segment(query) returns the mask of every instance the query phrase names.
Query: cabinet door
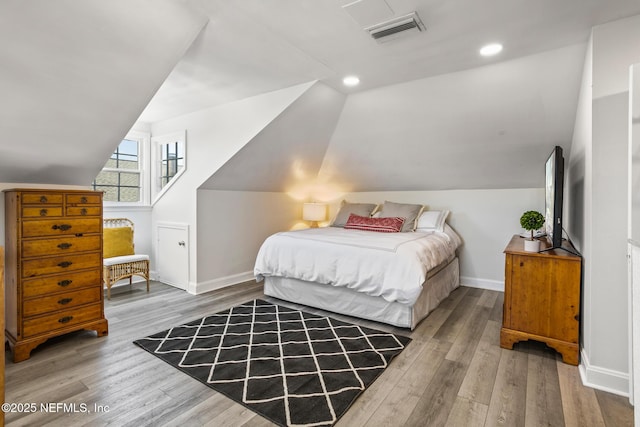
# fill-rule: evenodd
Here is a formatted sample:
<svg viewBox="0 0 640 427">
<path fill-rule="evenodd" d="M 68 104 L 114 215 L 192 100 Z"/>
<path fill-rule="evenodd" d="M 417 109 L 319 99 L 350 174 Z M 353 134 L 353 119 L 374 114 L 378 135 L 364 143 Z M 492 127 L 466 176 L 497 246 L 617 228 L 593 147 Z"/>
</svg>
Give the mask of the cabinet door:
<svg viewBox="0 0 640 427">
<path fill-rule="evenodd" d="M 511 294 L 510 298 L 511 308 L 511 329 L 560 340 L 577 344 L 578 338 L 579 319 L 580 263 L 556 258 L 513 255 L 511 275 Z"/>
</svg>

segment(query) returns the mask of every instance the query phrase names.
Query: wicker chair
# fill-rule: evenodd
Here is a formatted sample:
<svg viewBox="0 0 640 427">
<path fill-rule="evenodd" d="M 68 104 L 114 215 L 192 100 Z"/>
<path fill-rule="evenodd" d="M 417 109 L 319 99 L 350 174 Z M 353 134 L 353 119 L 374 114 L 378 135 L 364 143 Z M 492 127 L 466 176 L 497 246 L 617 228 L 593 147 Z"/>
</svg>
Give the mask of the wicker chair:
<svg viewBox="0 0 640 427">
<path fill-rule="evenodd" d="M 129 278 L 129 285 L 131 285 L 133 276 L 140 276 L 146 279 L 147 287 L 147 292 L 149 292 L 149 283 L 150 279 L 149 270 L 149 256 L 142 254 L 134 254 L 103 258 L 103 274 L 104 282 L 107 288 L 107 298 L 110 299 L 110 292 L 113 284 L 125 278 Z M 130 246 L 133 253 L 133 236 L 134 224 L 131 220 L 124 218 L 106 218 L 104 221 L 104 228 L 118 228 L 127 227 L 131 228 L 131 233 L 129 234 L 131 241 L 127 242 Z M 109 238 L 107 233 L 105 233 L 105 246 L 111 244 L 108 240 Z"/>
</svg>

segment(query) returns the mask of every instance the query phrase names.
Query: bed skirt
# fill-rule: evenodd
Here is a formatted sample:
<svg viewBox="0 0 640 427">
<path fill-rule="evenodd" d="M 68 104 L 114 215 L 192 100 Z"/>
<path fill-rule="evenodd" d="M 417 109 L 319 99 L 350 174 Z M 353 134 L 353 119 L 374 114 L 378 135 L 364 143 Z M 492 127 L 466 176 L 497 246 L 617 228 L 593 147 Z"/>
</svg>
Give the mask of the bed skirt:
<svg viewBox="0 0 640 427">
<path fill-rule="evenodd" d="M 389 302 L 382 298 L 360 293 L 345 287 L 338 287 L 295 279 L 280 277 L 265 277 L 264 286 L 265 295 L 292 302 L 346 315 L 389 324 L 396 326 L 412 329 L 434 309 L 455 289 L 459 286 L 459 262 L 456 256 L 452 261 L 426 280 L 422 287 L 422 291 L 415 304 L 411 306 L 395 302 Z"/>
</svg>

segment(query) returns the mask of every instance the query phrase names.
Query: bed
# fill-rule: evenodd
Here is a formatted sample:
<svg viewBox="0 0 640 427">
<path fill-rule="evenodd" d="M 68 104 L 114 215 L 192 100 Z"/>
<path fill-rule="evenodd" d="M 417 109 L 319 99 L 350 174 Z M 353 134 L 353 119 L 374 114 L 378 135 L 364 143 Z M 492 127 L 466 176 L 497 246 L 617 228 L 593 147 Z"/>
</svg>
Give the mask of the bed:
<svg viewBox="0 0 640 427">
<path fill-rule="evenodd" d="M 412 232 L 382 233 L 337 227 L 315 228 L 277 233 L 267 238 L 259 250 L 254 270 L 257 282 L 264 280 L 264 295 L 338 313 L 412 329 L 459 285 L 459 263 L 456 251 L 462 241 L 453 229 L 443 221 L 437 229 L 418 229 Z"/>
</svg>

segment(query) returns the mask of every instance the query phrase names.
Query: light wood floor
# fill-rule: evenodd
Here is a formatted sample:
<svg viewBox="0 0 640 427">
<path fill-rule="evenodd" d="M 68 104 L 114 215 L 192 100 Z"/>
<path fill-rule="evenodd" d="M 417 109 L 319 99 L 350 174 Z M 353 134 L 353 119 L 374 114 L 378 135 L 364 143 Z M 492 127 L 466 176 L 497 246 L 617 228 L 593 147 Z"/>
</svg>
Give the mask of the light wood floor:
<svg viewBox="0 0 640 427">
<path fill-rule="evenodd" d="M 358 399 L 337 425 L 342 426 L 530 426 L 633 426 L 633 411 L 626 398 L 582 387 L 577 367 L 563 364 L 555 352 L 535 343 L 519 343 L 513 351 L 499 348 L 499 333 L 502 311 L 502 293 L 462 287 L 457 290 L 412 332 L 369 322 L 359 323 L 411 336 L 413 341 L 377 380 Z M 148 295 L 140 285 L 115 291 L 105 306 L 110 332 L 108 337 L 96 338 L 94 332 L 79 332 L 53 339 L 33 351 L 31 359 L 14 365 L 7 352 L 6 379 L 6 401 L 17 403 L 75 403 L 81 412 L 83 403 L 90 413 L 68 413 L 61 406 L 59 412 L 11 413 L 6 416 L 7 425 L 116 426 L 170 425 L 183 426 L 266 426 L 272 424 L 249 410 L 175 369 L 132 344 L 133 340 L 258 297 L 264 298 L 261 285 L 252 282 L 197 296 L 154 282 Z M 94 413 L 95 405 L 105 409 Z"/>
</svg>

